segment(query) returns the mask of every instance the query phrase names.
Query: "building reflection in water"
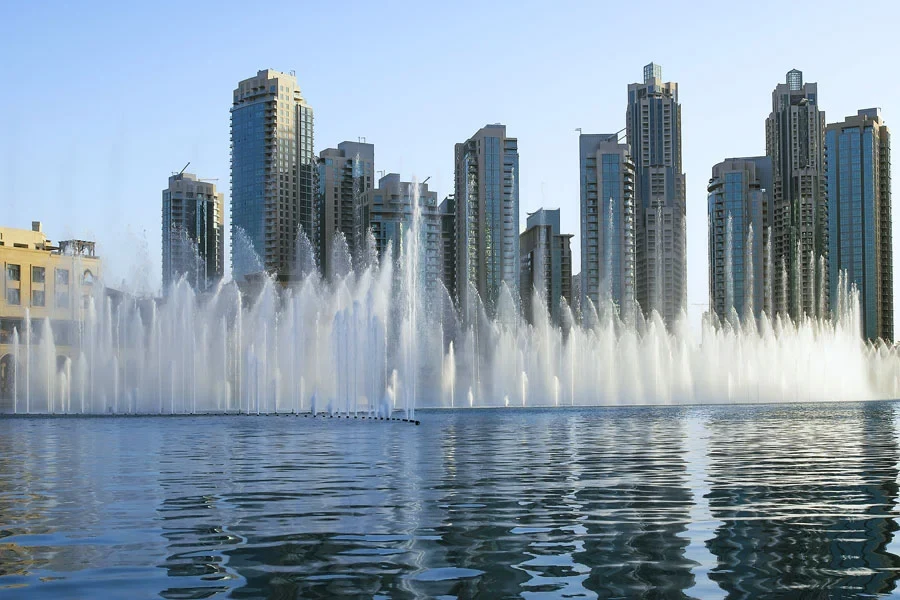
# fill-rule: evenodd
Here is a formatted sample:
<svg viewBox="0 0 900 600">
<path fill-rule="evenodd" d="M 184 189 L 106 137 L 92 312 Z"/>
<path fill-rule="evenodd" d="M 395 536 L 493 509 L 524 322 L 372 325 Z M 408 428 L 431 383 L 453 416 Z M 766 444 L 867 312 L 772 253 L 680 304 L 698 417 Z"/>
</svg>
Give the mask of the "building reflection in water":
<svg viewBox="0 0 900 600">
<path fill-rule="evenodd" d="M 895 540 L 898 466 L 897 409 L 892 403 L 843 405 L 446 411 L 423 413 L 422 425 L 330 419 L 228 417 L 155 419 L 22 419 L 0 423 L 0 589 L 22 589 L 26 597 L 102 596 L 126 583 L 134 597 L 330 598 L 335 596 L 409 598 L 440 597 L 744 597 L 887 594 L 897 591 L 898 544 Z"/>
<path fill-rule="evenodd" d="M 897 500 L 898 451 L 893 404 L 872 403 L 864 405 L 772 406 L 715 410 L 709 419 L 709 507 L 714 518 L 722 521 L 708 545 L 720 564 L 710 575 L 731 598 L 758 597 L 779 593 L 798 594 L 813 591 L 840 595 L 886 594 L 895 590 L 900 558 L 886 549 L 897 528 L 893 515 Z"/>
</svg>

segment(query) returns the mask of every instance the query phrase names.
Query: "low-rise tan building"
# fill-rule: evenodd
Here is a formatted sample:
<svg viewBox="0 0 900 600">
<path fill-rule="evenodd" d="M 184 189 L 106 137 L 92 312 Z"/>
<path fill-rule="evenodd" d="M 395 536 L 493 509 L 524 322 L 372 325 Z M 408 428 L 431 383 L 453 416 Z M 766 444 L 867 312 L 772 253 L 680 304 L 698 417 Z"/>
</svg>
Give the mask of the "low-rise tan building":
<svg viewBox="0 0 900 600">
<path fill-rule="evenodd" d="M 26 331 L 30 331 L 33 344 L 40 341 L 45 323 L 50 323 L 58 353 L 62 356 L 69 356 L 73 345 L 77 344 L 79 325 L 84 319 L 96 284 L 99 280 L 101 263 L 95 252 L 94 241 L 68 240 L 53 244 L 42 231 L 41 222 L 33 222 L 32 231 L 0 227 L 0 259 L 2 291 L 0 298 L 0 399 L 12 398 L 16 368 L 15 341 L 17 331 L 20 344 L 26 344 Z M 30 329 L 26 326 L 29 318 L 31 323 Z"/>
</svg>

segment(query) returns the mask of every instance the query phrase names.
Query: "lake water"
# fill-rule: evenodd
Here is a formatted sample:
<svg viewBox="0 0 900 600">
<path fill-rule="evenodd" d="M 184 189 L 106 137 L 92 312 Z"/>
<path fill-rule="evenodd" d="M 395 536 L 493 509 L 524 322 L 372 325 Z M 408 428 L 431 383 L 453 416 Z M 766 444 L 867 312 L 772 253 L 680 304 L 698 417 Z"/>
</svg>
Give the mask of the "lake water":
<svg viewBox="0 0 900 600">
<path fill-rule="evenodd" d="M 10 418 L 0 420 L 0 598 L 329 598 L 343 595 L 368 598 L 478 598 L 753 597 L 775 595 L 816 597 L 896 594 L 900 554 L 897 538 L 898 403 L 836 404 L 801 405 L 419 411 L 420 426 L 397 422 L 292 417 Z"/>
</svg>

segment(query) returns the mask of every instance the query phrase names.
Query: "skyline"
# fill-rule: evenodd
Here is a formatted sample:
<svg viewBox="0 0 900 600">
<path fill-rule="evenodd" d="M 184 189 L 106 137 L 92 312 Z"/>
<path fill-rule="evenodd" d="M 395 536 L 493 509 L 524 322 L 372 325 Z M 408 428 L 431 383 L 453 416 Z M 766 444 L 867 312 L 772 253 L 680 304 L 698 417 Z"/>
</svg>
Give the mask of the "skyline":
<svg viewBox="0 0 900 600">
<path fill-rule="evenodd" d="M 817 83 L 827 123 L 838 122 L 864 108 L 879 106 L 889 128 L 897 111 L 898 84 L 886 76 L 878 57 L 893 54 L 893 42 L 872 37 L 869 56 L 842 56 L 826 34 L 840 23 L 836 2 L 818 7 L 814 15 L 792 6 L 776 5 L 786 24 L 802 14 L 805 28 L 788 41 L 783 27 L 771 26 L 765 7 L 742 18 L 742 29 L 723 28 L 725 15 L 708 15 L 694 7 L 674 7 L 650 2 L 638 10 L 622 7 L 545 11 L 536 19 L 534 4 L 513 12 L 500 7 L 479 8 L 482 20 L 502 19 L 507 36 L 473 37 L 454 8 L 436 7 L 420 18 L 429 28 L 427 45 L 400 4 L 388 9 L 364 6 L 340 15 L 315 6 L 303 14 L 319 27 L 304 27 L 316 52 L 298 51 L 277 33 L 291 30 L 280 23 L 265 39 L 230 46 L 230 39 L 255 25 L 255 18 L 195 7 L 179 12 L 135 7 L 76 13 L 85 26 L 70 31 L 64 6 L 21 7 L 4 19 L 5 41 L 20 59 L 8 71 L 24 92 L 4 95 L 0 109 L 4 135 L 0 141 L 0 198 L 6 208 L 3 225 L 26 228 L 32 220 L 41 220 L 54 240 L 81 236 L 94 238 L 114 285 L 124 276 L 140 288 L 139 273 L 149 271 L 148 288 L 157 288 L 160 280 L 159 195 L 169 175 L 188 162 L 200 178 L 215 178 L 230 204 L 228 156 L 229 108 L 235 83 L 262 69 L 296 70 L 300 89 L 316 113 L 315 152 L 363 137 L 375 146 L 375 169 L 428 181 L 441 199 L 453 190 L 453 145 L 487 123 L 501 122 L 520 143 L 520 232 L 527 214 L 541 208 L 561 208 L 562 233 L 573 233 L 573 260 L 580 263 L 578 167 L 578 132 L 600 133 L 624 128 L 627 84 L 641 81 L 642 66 L 653 61 L 663 66 L 663 80 L 677 82 L 683 112 L 684 166 L 687 182 L 687 265 L 689 314 L 695 319 L 707 306 L 706 185 L 714 165 L 729 157 L 760 155 L 765 151 L 765 118 L 771 109 L 771 92 L 792 67 L 803 71 L 805 81 Z M 631 18 L 652 13 L 642 51 L 602 53 L 628 32 L 590 37 L 592 18 Z M 217 38 L 215 45 L 184 35 L 197 22 Z M 146 255 L 126 260 L 119 248 L 141 245 L 146 230 Z M 877 2 L 874 9 L 883 22 L 898 14 L 897 6 Z M 664 32 L 702 26 L 705 36 L 664 36 Z M 39 65 L 52 65 L 53 87 L 42 84 L 48 72 Z M 372 36 L 381 27 L 389 27 L 397 36 Z M 200 75 L 202 87 L 186 87 Z M 171 47 L 161 42 L 172 37 L 180 41 Z"/>
</svg>

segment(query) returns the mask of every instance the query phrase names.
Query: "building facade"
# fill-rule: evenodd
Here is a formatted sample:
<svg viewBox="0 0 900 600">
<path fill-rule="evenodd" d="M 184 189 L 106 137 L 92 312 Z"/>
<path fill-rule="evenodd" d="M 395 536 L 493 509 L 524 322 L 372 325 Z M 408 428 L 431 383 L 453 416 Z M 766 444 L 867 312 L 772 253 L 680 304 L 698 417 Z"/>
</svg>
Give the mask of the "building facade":
<svg viewBox="0 0 900 600">
<path fill-rule="evenodd" d="M 785 83 L 777 85 L 772 95 L 772 111 L 766 121 L 766 154 L 772 159 L 773 175 L 772 245 L 775 276 L 774 310 L 796 320 L 805 315 L 825 315 L 829 312 L 828 258 L 828 209 L 825 192 L 824 149 L 825 113 L 819 109 L 817 83 L 803 83 L 802 72 L 795 69 L 788 72 Z"/>
<path fill-rule="evenodd" d="M 656 310 L 670 326 L 686 307 L 685 175 L 682 171 L 681 116 L 677 83 L 663 83 L 661 66 L 651 63 L 644 67 L 643 82 L 629 84 L 626 117 L 626 135 L 635 166 L 635 298 L 645 312 Z"/>
<path fill-rule="evenodd" d="M 345 141 L 336 147 L 320 151 L 318 162 L 318 214 L 319 220 L 318 233 L 318 262 L 322 272 L 327 275 L 331 274 L 329 262 L 335 237 L 339 234 L 343 235 L 354 258 L 358 258 L 365 242 L 365 231 L 361 224 L 360 212 L 363 194 L 374 186 L 374 144 Z"/>
<path fill-rule="evenodd" d="M 832 298 L 837 298 L 838 274 L 845 271 L 848 284 L 853 284 L 859 289 L 863 334 L 869 340 L 881 339 L 890 344 L 894 342 L 893 305 L 890 153 L 890 132 L 882 121 L 879 108 L 863 109 L 840 123 L 827 124 L 825 137 L 829 235 L 829 279 Z"/>
<path fill-rule="evenodd" d="M 301 227 L 311 237 L 315 248 L 317 236 L 314 195 L 316 161 L 313 151 L 313 111 L 303 98 L 294 75 L 271 70 L 262 70 L 254 77 L 240 82 L 234 91 L 231 112 L 231 238 L 233 273 L 236 279 L 264 270 L 282 281 L 291 279 L 295 260 L 297 235 Z"/>
<path fill-rule="evenodd" d="M 538 315 L 534 313 L 538 307 L 533 305 L 533 294 L 537 294 L 554 323 L 561 323 L 562 297 L 571 307 L 572 299 L 572 259 L 570 243 L 572 234 L 560 234 L 560 209 L 548 210 L 542 208 L 528 215 L 526 229 L 520 236 L 521 263 L 519 288 L 521 292 L 523 313 L 528 320 L 533 323 Z"/>
<path fill-rule="evenodd" d="M 584 299 L 589 299 L 596 308 L 611 302 L 623 315 L 634 306 L 635 235 L 634 230 L 634 167 L 628 145 L 619 143 L 617 134 L 582 134 L 579 138 L 580 177 L 581 249 L 581 288 L 575 291 L 581 295 L 581 307 L 588 306 Z"/>
<path fill-rule="evenodd" d="M 439 207 L 441 222 L 441 237 L 442 283 L 450 298 L 455 300 L 457 293 L 456 278 L 457 274 L 456 261 L 456 204 L 454 195 L 450 193 L 441 203 Z"/>
<path fill-rule="evenodd" d="M 456 258 L 456 285 L 459 302 L 465 308 L 471 306 L 468 296 L 470 285 L 477 291 L 489 314 L 493 314 L 503 283 L 509 287 L 514 299 L 518 301 L 519 259 L 519 185 L 518 176 L 519 158 L 516 138 L 507 137 L 505 125 L 495 124 L 483 127 L 466 141 L 455 145 L 455 184 L 457 245 Z"/>
<path fill-rule="evenodd" d="M 442 222 L 437 201 L 437 192 L 429 191 L 427 183 L 401 182 L 399 174 L 389 173 L 379 180 L 378 188 L 369 190 L 363 194 L 362 211 L 362 221 L 364 228 L 372 232 L 379 257 L 383 259 L 388 246 L 392 247 L 394 260 L 400 260 L 402 252 L 408 252 L 411 241 L 409 234 L 413 221 L 414 200 L 418 197 L 420 224 L 418 259 L 419 263 L 418 274 L 424 292 L 434 292 L 442 278 L 441 246 L 442 242 Z"/>
<path fill-rule="evenodd" d="M 162 191 L 162 280 L 164 293 L 183 276 L 198 293 L 204 291 L 222 279 L 224 272 L 224 194 L 217 192 L 215 183 L 196 179 L 196 175 L 182 172 L 169 177 L 168 188 Z"/>
<path fill-rule="evenodd" d="M 24 348 L 16 348 L 16 341 L 24 347 L 30 333 L 32 344 L 38 344 L 44 335 L 44 328 L 49 322 L 60 359 L 69 356 L 71 347 L 78 343 L 79 325 L 84 319 L 101 273 L 100 259 L 96 255 L 93 241 L 67 240 L 55 245 L 44 235 L 40 222 L 33 222 L 31 231 L 0 227 L 0 264 L 2 268 L 2 296 L 0 300 L 0 411 L 8 410 L 15 391 L 17 368 L 24 359 Z"/>
<path fill-rule="evenodd" d="M 733 313 L 740 318 L 758 317 L 764 309 L 771 315 L 771 297 L 765 294 L 767 278 L 765 216 L 771 205 L 772 168 L 770 158 L 764 157 L 731 158 L 715 165 L 708 185 L 709 269 L 710 309 L 722 320 L 730 319 Z"/>
</svg>

